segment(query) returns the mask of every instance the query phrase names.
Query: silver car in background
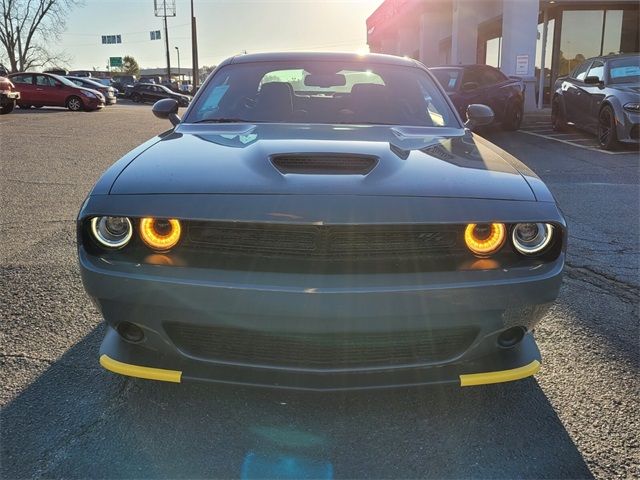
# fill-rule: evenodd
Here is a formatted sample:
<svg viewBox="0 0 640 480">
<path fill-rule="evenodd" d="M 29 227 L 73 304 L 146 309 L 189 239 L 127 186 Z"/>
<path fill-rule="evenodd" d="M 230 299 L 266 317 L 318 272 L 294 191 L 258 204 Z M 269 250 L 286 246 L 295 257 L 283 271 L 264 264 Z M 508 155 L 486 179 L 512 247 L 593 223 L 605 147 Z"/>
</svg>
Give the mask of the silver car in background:
<svg viewBox="0 0 640 480">
<path fill-rule="evenodd" d="M 600 146 L 609 150 L 614 149 L 621 143 L 640 144 L 640 54 L 621 54 L 590 58 L 579 65 L 566 77 L 559 78 L 556 82 L 552 105 L 552 121 L 555 130 L 563 130 L 568 123 L 597 135 Z"/>
</svg>

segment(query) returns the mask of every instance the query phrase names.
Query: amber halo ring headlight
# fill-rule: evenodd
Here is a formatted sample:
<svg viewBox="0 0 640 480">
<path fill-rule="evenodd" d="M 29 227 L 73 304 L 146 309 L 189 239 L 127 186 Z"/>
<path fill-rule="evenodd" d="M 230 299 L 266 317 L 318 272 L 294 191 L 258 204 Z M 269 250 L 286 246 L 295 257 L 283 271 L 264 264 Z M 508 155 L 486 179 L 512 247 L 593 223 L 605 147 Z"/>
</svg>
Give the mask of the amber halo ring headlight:
<svg viewBox="0 0 640 480">
<path fill-rule="evenodd" d="M 103 247 L 114 249 L 119 249 L 124 247 L 131 239 L 133 232 L 131 221 L 126 217 L 101 216 L 92 218 L 90 222 L 90 226 L 91 232 L 95 240 Z"/>
<path fill-rule="evenodd" d="M 473 253 L 478 256 L 488 256 L 498 251 L 504 244 L 506 237 L 506 229 L 504 224 L 500 223 L 490 223 L 486 224 L 468 224 L 464 233 L 464 239 L 467 247 Z"/>
<path fill-rule="evenodd" d="M 140 219 L 139 231 L 140 236 L 144 243 L 153 250 L 160 252 L 165 252 L 177 245 L 181 237 L 181 225 L 178 219 L 160 219 L 148 217 Z"/>
<path fill-rule="evenodd" d="M 553 226 L 546 223 L 518 223 L 513 228 L 511 237 L 514 246 L 517 251 L 524 255 L 533 255 L 541 252 L 547 248 L 551 241 L 553 234 Z"/>
</svg>

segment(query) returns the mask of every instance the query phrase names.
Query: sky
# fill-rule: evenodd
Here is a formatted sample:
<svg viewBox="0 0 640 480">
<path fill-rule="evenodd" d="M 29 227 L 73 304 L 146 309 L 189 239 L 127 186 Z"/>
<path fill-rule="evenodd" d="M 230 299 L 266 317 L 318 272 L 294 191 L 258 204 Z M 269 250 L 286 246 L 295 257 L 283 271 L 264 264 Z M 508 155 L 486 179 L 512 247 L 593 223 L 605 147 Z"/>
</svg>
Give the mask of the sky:
<svg viewBox="0 0 640 480">
<path fill-rule="evenodd" d="M 302 50 L 321 51 L 366 51 L 366 18 L 381 4 L 383 0 L 194 0 L 195 14 L 197 19 L 199 62 L 200 66 L 217 64 L 228 57 L 241 52 L 288 51 Z M 63 51 L 69 60 L 68 67 L 72 69 L 105 69 L 109 57 L 132 55 L 142 68 L 166 67 L 164 32 L 162 40 L 150 41 L 150 31 L 164 28 L 162 19 L 154 16 L 154 0 L 84 0 L 84 5 L 75 7 L 68 16 L 65 30 L 55 50 Z M 168 19 L 172 69 L 178 67 L 176 45 L 180 52 L 180 67 L 191 68 L 190 0 L 176 0 L 176 16 Z M 101 45 L 101 35 L 122 35 L 122 44 Z"/>
</svg>

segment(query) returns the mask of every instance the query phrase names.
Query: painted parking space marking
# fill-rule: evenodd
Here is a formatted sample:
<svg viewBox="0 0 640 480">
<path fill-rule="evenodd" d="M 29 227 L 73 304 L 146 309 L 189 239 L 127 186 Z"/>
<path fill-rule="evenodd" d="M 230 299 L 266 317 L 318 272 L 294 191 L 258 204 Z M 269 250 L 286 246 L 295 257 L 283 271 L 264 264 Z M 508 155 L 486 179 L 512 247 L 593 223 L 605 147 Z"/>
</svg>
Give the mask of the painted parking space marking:
<svg viewBox="0 0 640 480">
<path fill-rule="evenodd" d="M 520 129 L 519 132 L 529 135 L 552 140 L 569 145 L 580 148 L 592 151 L 597 151 L 604 154 L 613 155 L 627 154 L 634 153 L 633 151 L 610 151 L 601 149 L 594 138 L 579 138 L 570 140 L 568 139 L 559 138 L 559 134 L 554 132 L 551 134 L 547 134 L 536 131 L 525 129 Z M 581 142 L 588 142 L 588 144 L 584 144 Z"/>
</svg>

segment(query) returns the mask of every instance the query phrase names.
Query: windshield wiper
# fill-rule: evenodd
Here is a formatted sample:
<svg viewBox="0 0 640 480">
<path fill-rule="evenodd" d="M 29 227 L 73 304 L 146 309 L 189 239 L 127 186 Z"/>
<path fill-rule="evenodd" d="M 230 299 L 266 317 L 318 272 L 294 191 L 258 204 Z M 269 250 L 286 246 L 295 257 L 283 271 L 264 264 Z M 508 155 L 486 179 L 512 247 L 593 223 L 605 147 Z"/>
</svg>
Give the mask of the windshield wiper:
<svg viewBox="0 0 640 480">
<path fill-rule="evenodd" d="M 223 118 L 218 118 L 204 119 L 198 120 L 191 123 L 258 123 L 258 122 L 250 120 L 238 118 L 222 117 Z"/>
</svg>

